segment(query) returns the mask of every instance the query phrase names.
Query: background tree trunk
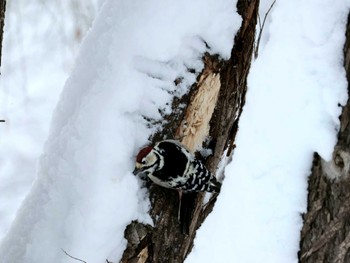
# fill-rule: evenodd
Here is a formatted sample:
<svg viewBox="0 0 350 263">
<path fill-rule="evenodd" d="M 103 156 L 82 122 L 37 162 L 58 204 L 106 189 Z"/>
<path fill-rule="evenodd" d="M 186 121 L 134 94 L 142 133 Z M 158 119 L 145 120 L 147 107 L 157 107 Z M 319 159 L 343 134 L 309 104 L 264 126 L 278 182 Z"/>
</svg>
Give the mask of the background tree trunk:
<svg viewBox="0 0 350 263">
<path fill-rule="evenodd" d="M 6 5 L 6 0 L 0 0 L 0 65 L 1 67 L 2 51 L 2 44 L 4 28 L 5 15 Z"/>
<path fill-rule="evenodd" d="M 166 138 L 171 138 L 170 134 L 174 134 L 192 151 L 197 148 L 198 144 L 202 145 L 204 138 L 209 136 L 212 140 L 207 147 L 213 148 L 213 154 L 206 161 L 206 166 L 215 174 L 217 167 L 225 149 L 229 148 L 229 154 L 234 146 L 234 140 L 238 127 L 237 123 L 244 104 L 247 85 L 247 76 L 249 71 L 254 45 L 256 24 L 259 5 L 259 0 L 239 0 L 237 4 L 238 13 L 243 17 L 241 28 L 235 37 L 234 46 L 231 53 L 231 58 L 227 61 L 223 61 L 217 56 L 205 55 L 203 59 L 205 67 L 199 76 L 198 81 L 191 89 L 188 95 L 174 100 L 173 105 L 174 112 L 170 115 L 165 117 L 168 121 L 167 126 L 152 138 L 153 142 Z M 137 222 L 132 222 L 125 231 L 125 237 L 128 241 L 128 245 L 123 255 L 121 262 L 183 262 L 192 248 L 195 233 L 212 209 L 216 199 L 215 194 L 207 205 L 203 206 L 204 194 L 188 194 L 182 202 L 193 202 L 191 223 L 187 235 L 182 232 L 177 218 L 178 208 L 178 199 L 177 192 L 151 184 L 149 189 L 151 204 L 151 209 L 150 213 L 154 223 L 154 228 Z M 208 122 L 202 127 L 191 118 L 193 111 L 200 111 L 195 103 L 210 108 L 211 116 L 202 116 L 201 123 Z M 176 110 L 179 104 L 185 103 L 187 107 L 185 111 Z M 209 134 L 203 137 L 203 132 L 206 128 Z M 209 100 L 215 103 L 210 106 Z M 175 80 L 176 83 L 182 80 Z"/>
<path fill-rule="evenodd" d="M 299 257 L 299 261 L 303 263 L 319 262 L 340 263 L 345 263 L 350 262 L 350 176 L 350 117 L 350 105 L 349 100 L 344 108 L 340 119 L 341 123 L 340 131 L 338 137 L 338 142 L 334 150 L 332 160 L 328 162 L 324 161 L 320 156 L 315 155 L 312 171 L 309 181 L 308 209 L 304 217 L 304 225 L 302 229 Z M 345 66 L 348 81 L 350 81 L 350 15 L 348 19 L 346 35 L 346 42 L 344 48 Z M 348 85 L 348 94 L 350 89 Z"/>
</svg>

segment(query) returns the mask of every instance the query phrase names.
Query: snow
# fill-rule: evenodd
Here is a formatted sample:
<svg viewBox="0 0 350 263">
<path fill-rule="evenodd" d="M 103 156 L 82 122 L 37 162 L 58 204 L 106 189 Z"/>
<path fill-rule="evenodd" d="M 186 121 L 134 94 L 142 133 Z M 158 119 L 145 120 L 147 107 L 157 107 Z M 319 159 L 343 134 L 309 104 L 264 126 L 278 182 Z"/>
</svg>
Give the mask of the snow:
<svg viewBox="0 0 350 263">
<path fill-rule="evenodd" d="M 187 72 L 188 67 L 198 72 L 203 68 L 201 58 L 204 52 L 217 53 L 225 58 L 229 57 L 234 35 L 242 21 L 235 11 L 235 3 L 226 0 L 186 1 L 173 0 L 163 1 L 110 0 L 105 2 L 91 30 L 80 48 L 75 68 L 66 83 L 54 113 L 49 135 L 39 165 L 37 178 L 18 212 L 10 230 L 0 245 L 0 262 L 22 262 L 30 263 L 43 262 L 71 262 L 71 258 L 64 254 L 62 250 L 89 263 L 107 261 L 118 262 L 125 248 L 124 228 L 133 220 L 151 223 L 148 212 L 149 202 L 145 189 L 140 189 L 140 183 L 132 173 L 135 153 L 139 147 L 146 143 L 149 135 L 159 127 L 148 128 L 142 116 L 160 120 L 159 108 L 167 113 L 172 97 L 171 92 L 180 95 L 184 94 L 196 79 L 196 74 Z M 174 84 L 175 78 L 183 79 L 179 87 Z M 210 46 L 210 50 L 206 47 L 205 42 Z"/>
<path fill-rule="evenodd" d="M 277 1 L 270 14 L 270 18 L 260 50 L 258 59 L 253 63 L 249 76 L 246 103 L 240 120 L 233 160 L 226 168 L 223 186 L 214 210 L 197 233 L 194 250 L 185 262 L 209 262 L 224 261 L 246 263 L 266 262 L 279 263 L 298 262 L 299 236 L 302 225 L 301 213 L 306 212 L 307 180 L 315 151 L 323 158 L 329 160 L 336 141 L 341 109 L 337 103 L 344 105 L 347 99 L 347 84 L 343 67 L 343 45 L 345 41 L 345 29 L 350 1 L 324 1 Z M 266 2 L 264 7 L 266 11 L 271 2 Z"/>
<path fill-rule="evenodd" d="M 23 1 L 19 0 L 7 1 L 4 32 L 0 85 L 0 119 L 5 119 L 6 123 L 1 123 L 0 130 L 0 241 L 8 230 L 18 208 L 28 192 L 35 177 L 39 157 L 42 152 L 43 145 L 48 133 L 49 125 L 53 109 L 57 102 L 59 94 L 71 69 L 81 36 L 87 31 L 98 8 L 98 0 L 85 1 L 81 3 L 76 2 L 72 7 L 72 1 L 53 0 L 46 3 L 40 0 Z M 76 32 L 80 32 L 79 37 Z"/>
<path fill-rule="evenodd" d="M 159 109 L 167 113 L 173 94 L 181 96 L 196 79 L 197 75 L 188 72 L 188 68 L 198 72 L 203 68 L 201 58 L 204 52 L 218 53 L 225 58 L 229 57 L 234 36 L 242 21 L 235 11 L 236 2 L 227 0 L 166 0 L 162 1 L 106 0 L 92 28 L 80 48 L 74 69 L 66 83 L 54 113 L 43 153 L 28 134 L 17 132 L 12 135 L 18 142 L 12 151 L 10 147 L 6 164 L 1 167 L 5 185 L 1 187 L 2 210 L 8 225 L 23 195 L 8 204 L 11 189 L 21 192 L 33 179 L 33 156 L 41 155 L 37 176 L 10 229 L 0 245 L 0 263 L 73 262 L 62 250 L 89 263 L 110 261 L 118 263 L 126 245 L 124 229 L 133 219 L 152 224 L 148 214 L 149 204 L 147 192 L 132 173 L 135 153 L 159 126 L 148 127 L 143 117 L 161 120 Z M 302 224 L 301 213 L 306 212 L 307 177 L 310 173 L 313 153 L 317 152 L 326 160 L 330 159 L 339 126 L 340 104 L 345 104 L 347 97 L 347 84 L 343 67 L 343 50 L 345 26 L 350 6 L 350 1 L 336 0 L 311 1 L 290 0 L 276 2 L 266 22 L 257 60 L 253 62 L 249 76 L 246 103 L 240 120 L 234 156 L 226 168 L 222 191 L 212 212 L 197 233 L 194 249 L 185 262 L 225 262 L 254 263 L 258 262 L 281 263 L 297 262 L 299 235 Z M 31 91 L 42 99 L 37 102 L 42 106 L 46 93 L 39 74 Z M 44 70 L 36 70 L 53 83 L 62 82 L 65 76 L 53 76 Z M 50 106 L 35 108 L 31 116 L 51 113 Z M 15 154 L 18 148 L 26 156 L 31 168 L 27 171 L 22 159 Z M 2 103 L 13 101 L 20 91 L 1 96 Z M 272 0 L 261 2 L 260 13 L 264 14 L 269 9 Z M 17 181 L 10 176 L 17 172 L 22 175 Z M 42 141 L 45 127 L 36 136 Z M 178 78 L 183 80 L 177 87 L 173 81 Z M 18 118 L 25 118 L 25 107 Z"/>
</svg>

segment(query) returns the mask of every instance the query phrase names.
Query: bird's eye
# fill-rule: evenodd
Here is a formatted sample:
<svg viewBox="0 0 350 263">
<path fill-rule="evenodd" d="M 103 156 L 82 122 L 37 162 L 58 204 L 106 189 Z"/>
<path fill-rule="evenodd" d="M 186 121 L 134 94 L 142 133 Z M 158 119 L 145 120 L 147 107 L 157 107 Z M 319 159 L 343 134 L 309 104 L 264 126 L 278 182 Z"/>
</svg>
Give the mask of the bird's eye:
<svg viewBox="0 0 350 263">
<path fill-rule="evenodd" d="M 146 161 L 144 160 L 143 159 L 141 163 L 143 164 L 146 164 Z"/>
</svg>

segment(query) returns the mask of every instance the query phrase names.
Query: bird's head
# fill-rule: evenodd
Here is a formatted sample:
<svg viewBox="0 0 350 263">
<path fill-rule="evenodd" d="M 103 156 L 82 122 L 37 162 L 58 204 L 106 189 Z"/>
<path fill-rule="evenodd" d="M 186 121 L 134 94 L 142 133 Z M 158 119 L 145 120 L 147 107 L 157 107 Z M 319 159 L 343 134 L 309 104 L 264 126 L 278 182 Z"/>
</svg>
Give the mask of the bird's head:
<svg viewBox="0 0 350 263">
<path fill-rule="evenodd" d="M 146 172 L 152 172 L 156 169 L 158 158 L 156 154 L 151 146 L 147 146 L 147 147 L 142 148 L 139 152 L 136 158 L 135 168 L 133 172 L 135 175 L 139 173 Z"/>
</svg>

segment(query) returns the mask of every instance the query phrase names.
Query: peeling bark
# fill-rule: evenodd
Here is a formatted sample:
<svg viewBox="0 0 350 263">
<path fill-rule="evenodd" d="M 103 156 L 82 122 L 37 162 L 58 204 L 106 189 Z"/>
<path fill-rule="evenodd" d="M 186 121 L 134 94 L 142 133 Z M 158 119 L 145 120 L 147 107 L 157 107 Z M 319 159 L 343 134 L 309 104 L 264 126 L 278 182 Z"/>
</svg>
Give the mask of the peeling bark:
<svg viewBox="0 0 350 263">
<path fill-rule="evenodd" d="M 324 161 L 320 156 L 315 155 L 312 171 L 309 181 L 308 207 L 307 212 L 304 216 L 304 224 L 301 233 L 301 239 L 299 257 L 299 261 L 303 263 L 317 263 L 321 262 L 338 263 L 343 263 L 350 262 L 350 175 L 349 171 L 350 163 L 350 102 L 349 100 L 344 108 L 340 119 L 341 123 L 340 131 L 338 135 L 338 141 L 335 147 L 332 160 L 328 162 Z M 350 82 L 350 15 L 348 18 L 346 37 L 346 42 L 344 47 L 345 69 L 346 69 L 348 82 Z M 348 94 L 350 90 L 350 86 L 348 86 Z"/>
<path fill-rule="evenodd" d="M 169 134 L 174 134 L 193 152 L 202 146 L 203 140 L 207 137 L 212 138 L 209 147 L 213 147 L 213 155 L 206 160 L 206 166 L 215 174 L 217 167 L 225 149 L 234 145 L 234 140 L 238 127 L 237 123 L 244 104 L 247 87 L 247 77 L 250 67 L 254 44 L 259 0 L 239 0 L 237 6 L 238 11 L 243 19 L 241 27 L 235 37 L 234 46 L 231 53 L 231 58 L 227 61 L 220 60 L 218 56 L 206 54 L 203 59 L 205 66 L 203 72 L 199 75 L 197 84 L 192 87 L 188 95 L 173 101 L 174 110 L 180 103 L 184 103 L 188 106 L 185 111 L 176 110 L 170 115 L 166 117 L 168 123 L 165 129 L 151 139 L 155 141 L 165 138 L 171 138 Z M 216 199 L 216 195 L 203 207 L 204 193 L 185 195 L 187 207 L 191 207 L 192 214 L 188 234 L 183 234 L 177 219 L 178 205 L 178 199 L 177 192 L 151 184 L 149 188 L 151 207 L 150 214 L 154 223 L 154 227 L 144 225 L 138 222 L 132 222 L 125 231 L 125 237 L 128 241 L 128 246 L 123 255 L 121 262 L 125 263 L 144 262 L 183 262 L 192 248 L 196 231 L 200 226 L 212 209 Z M 176 83 L 182 80 L 175 80 Z"/>
</svg>

